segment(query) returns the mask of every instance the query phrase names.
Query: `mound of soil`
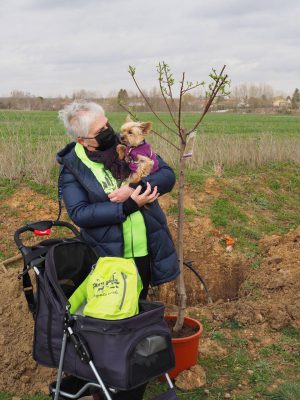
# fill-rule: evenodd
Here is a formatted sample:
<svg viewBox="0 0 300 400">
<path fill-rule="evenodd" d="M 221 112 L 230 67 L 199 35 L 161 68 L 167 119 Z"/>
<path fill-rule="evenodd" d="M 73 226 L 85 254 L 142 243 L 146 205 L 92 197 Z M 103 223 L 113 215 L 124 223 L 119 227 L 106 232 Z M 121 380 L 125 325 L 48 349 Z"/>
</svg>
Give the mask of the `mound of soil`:
<svg viewBox="0 0 300 400">
<path fill-rule="evenodd" d="M 55 371 L 38 365 L 32 358 L 33 319 L 29 311 L 22 288 L 21 281 L 17 279 L 18 272 L 22 270 L 22 262 L 9 268 L 7 272 L 0 268 L 0 296 L 1 300 L 0 311 L 0 352 L 2 359 L 0 366 L 0 390 L 18 395 L 40 393 L 48 394 L 48 385 L 54 378 Z M 57 214 L 57 203 L 49 200 L 26 187 L 20 187 L 16 193 L 1 204 L 0 251 L 8 257 L 18 253 L 13 238 L 15 230 L 29 221 L 53 219 Z M 35 241 L 42 240 L 38 237 Z"/>
<path fill-rule="evenodd" d="M 205 281 L 213 301 L 221 300 L 228 301 L 236 300 L 238 298 L 240 285 L 244 282 L 250 271 L 249 266 L 249 260 L 242 254 L 236 251 L 226 252 L 222 234 L 216 230 L 211 221 L 207 216 L 198 216 L 197 214 L 192 218 L 186 217 L 184 229 L 184 255 L 185 261 L 193 261 L 192 265 Z M 190 190 L 185 197 L 185 204 L 186 208 L 192 211 L 204 207 L 212 196 L 215 198 L 219 195 L 219 191 L 216 181 L 212 178 L 208 178 L 205 184 L 204 191 L 200 194 Z M 187 297 L 187 305 L 193 305 L 207 303 L 208 298 L 203 286 L 194 273 L 185 267 L 185 277 Z M 166 303 L 176 304 L 175 297 L 175 283 L 160 286 L 159 298 Z M 176 205 L 176 201 L 170 196 L 163 196 L 160 200 L 163 209 L 166 210 Z M 172 235 L 175 239 L 177 226 L 176 215 L 168 217 L 168 224 Z"/>
<path fill-rule="evenodd" d="M 33 319 L 28 310 L 27 303 L 23 294 L 20 281 L 17 278 L 17 273 L 16 269 L 11 269 L 6 273 L 0 272 L 0 294 L 1 298 L 0 315 L 0 351 L 2 358 L 0 365 L 0 391 L 15 393 L 16 395 L 25 394 L 33 394 L 39 392 L 48 394 L 48 385 L 53 379 L 55 371 L 39 366 L 32 358 Z"/>
<path fill-rule="evenodd" d="M 251 325 L 259 325 L 257 329 L 262 329 L 259 326 L 267 326 L 277 330 L 289 326 L 300 329 L 300 227 L 283 236 L 273 236 L 264 238 L 259 242 L 264 253 L 263 261 L 259 269 L 252 272 L 241 286 L 238 293 L 239 297 L 237 301 L 218 302 L 212 305 L 203 307 L 200 314 L 206 314 L 210 321 L 237 321 L 248 326 Z"/>
</svg>

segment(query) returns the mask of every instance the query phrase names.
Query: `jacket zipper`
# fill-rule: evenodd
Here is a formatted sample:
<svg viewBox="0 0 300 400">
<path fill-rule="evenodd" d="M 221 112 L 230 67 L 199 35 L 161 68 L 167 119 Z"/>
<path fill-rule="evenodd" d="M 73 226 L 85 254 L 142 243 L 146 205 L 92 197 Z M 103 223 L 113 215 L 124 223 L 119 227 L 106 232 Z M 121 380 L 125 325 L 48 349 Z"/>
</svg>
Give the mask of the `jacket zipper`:
<svg viewBox="0 0 300 400">
<path fill-rule="evenodd" d="M 125 298 L 127 287 L 127 285 L 126 280 L 127 276 L 126 274 L 122 272 L 121 274 L 124 282 L 124 288 L 122 297 L 121 302 L 119 308 L 119 310 L 121 310 L 123 306 Z"/>
<path fill-rule="evenodd" d="M 131 217 L 129 214 L 130 222 L 131 238 L 131 249 L 132 257 L 134 260 L 134 242 L 133 235 L 132 222 Z"/>
<path fill-rule="evenodd" d="M 152 253 L 150 247 L 150 245 L 148 225 L 145 218 L 144 211 L 144 210 L 140 209 L 143 218 L 146 229 L 147 248 L 149 258 L 150 268 L 150 286 L 155 286 L 152 281 L 153 273 L 153 271 L 154 257 L 152 257 Z"/>
</svg>

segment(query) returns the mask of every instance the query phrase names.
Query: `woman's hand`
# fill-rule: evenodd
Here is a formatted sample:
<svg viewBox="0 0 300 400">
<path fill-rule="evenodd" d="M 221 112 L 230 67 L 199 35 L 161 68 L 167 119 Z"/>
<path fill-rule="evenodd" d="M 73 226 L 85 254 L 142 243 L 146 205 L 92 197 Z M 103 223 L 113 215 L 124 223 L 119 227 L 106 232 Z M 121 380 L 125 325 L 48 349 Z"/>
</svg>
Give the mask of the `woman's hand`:
<svg viewBox="0 0 300 400">
<path fill-rule="evenodd" d="M 161 194 L 157 192 L 157 186 L 155 186 L 151 194 L 151 186 L 147 181 L 147 187 L 145 191 L 141 194 L 140 193 L 142 189 L 141 185 L 138 186 L 130 196 L 138 205 L 140 207 L 144 206 L 146 204 L 154 202 L 159 196 Z"/>
<path fill-rule="evenodd" d="M 126 201 L 133 193 L 134 191 L 135 190 L 127 185 L 125 185 L 115 190 L 108 195 L 109 199 L 113 202 L 120 203 Z"/>
</svg>

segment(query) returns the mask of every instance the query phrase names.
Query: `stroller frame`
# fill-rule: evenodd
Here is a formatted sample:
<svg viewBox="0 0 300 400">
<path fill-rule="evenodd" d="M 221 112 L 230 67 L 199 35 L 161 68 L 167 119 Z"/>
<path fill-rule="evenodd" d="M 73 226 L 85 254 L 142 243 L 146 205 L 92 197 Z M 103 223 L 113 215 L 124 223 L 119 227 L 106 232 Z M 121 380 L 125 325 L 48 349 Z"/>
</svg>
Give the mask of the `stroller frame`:
<svg viewBox="0 0 300 400">
<path fill-rule="evenodd" d="M 92 387 L 97 388 L 102 390 L 108 400 L 112 400 L 109 391 L 116 392 L 115 390 L 111 388 L 107 389 L 96 368 L 86 347 L 84 343 L 80 342 L 80 338 L 78 339 L 71 328 L 66 320 L 66 327 L 63 338 L 60 358 L 57 376 L 57 380 L 55 389 L 52 389 L 52 393 L 54 393 L 54 400 L 58 400 L 60 395 L 72 399 L 78 399 L 88 388 Z M 93 372 L 98 383 L 97 384 L 90 382 L 84 385 L 78 392 L 73 395 L 67 392 L 61 391 L 60 388 L 61 383 L 63 374 L 63 366 L 64 358 L 68 336 L 70 337 L 73 342 L 76 349 L 79 354 L 82 361 L 89 364 L 91 369 Z M 165 377 L 170 389 L 174 389 L 174 386 L 168 374 L 169 373 L 164 373 Z M 66 315 L 69 313 L 67 311 Z"/>
<path fill-rule="evenodd" d="M 100 389 L 107 400 L 113 400 L 111 394 L 119 393 L 117 389 L 108 387 L 103 381 L 95 365 L 90 351 L 87 344 L 80 335 L 73 331 L 72 326 L 77 316 L 70 315 L 69 306 L 68 304 L 65 311 L 62 342 L 57 373 L 57 378 L 55 386 L 50 387 L 50 393 L 54 400 L 59 400 L 60 396 L 74 400 L 77 399 L 85 393 L 87 389 L 93 388 Z M 79 233 L 75 226 L 67 222 L 59 221 L 40 221 L 28 224 L 18 229 L 15 233 L 14 240 L 24 259 L 24 266 L 23 273 L 19 274 L 19 279 L 23 277 L 24 291 L 30 310 L 34 314 L 34 309 L 31 300 L 33 299 L 32 286 L 28 272 L 32 268 L 37 276 L 40 274 L 39 265 L 43 263 L 45 259 L 45 254 L 48 252 L 49 248 L 43 252 L 41 248 L 44 244 L 54 240 L 43 241 L 34 246 L 35 250 L 32 252 L 31 247 L 25 246 L 19 236 L 23 233 L 29 231 L 33 232 L 38 235 L 44 235 L 46 230 L 49 235 L 49 230 L 54 226 L 59 226 L 69 228 L 75 235 L 74 240 L 78 239 Z M 81 387 L 76 393 L 70 393 L 61 389 L 61 385 L 63 378 L 64 371 L 63 370 L 66 351 L 68 341 L 71 341 L 80 359 L 83 363 L 88 364 L 95 378 L 98 383 L 88 382 Z M 153 400 L 174 400 L 178 399 L 176 395 L 174 386 L 167 372 L 164 375 L 169 387 L 168 391 L 154 398 Z M 24 284 L 27 281 L 27 285 Z"/>
<path fill-rule="evenodd" d="M 76 399 L 80 397 L 81 393 L 83 393 L 86 389 L 92 385 L 101 389 L 105 395 L 108 400 L 112 400 L 108 390 L 105 385 L 100 376 L 97 370 L 85 345 L 86 344 L 81 343 L 79 338 L 76 337 L 72 329 L 69 325 L 69 319 L 70 318 L 66 317 L 64 335 L 63 334 L 62 346 L 59 363 L 55 393 L 54 400 L 59 400 L 59 394 L 64 395 L 69 398 Z M 74 395 L 69 395 L 65 392 L 60 392 L 60 387 L 62 379 L 64 358 L 67 344 L 68 336 L 70 337 L 82 361 L 89 364 L 99 384 L 100 385 L 96 385 L 92 383 L 87 384 Z M 67 309 L 66 316 L 68 315 L 68 311 Z"/>
</svg>

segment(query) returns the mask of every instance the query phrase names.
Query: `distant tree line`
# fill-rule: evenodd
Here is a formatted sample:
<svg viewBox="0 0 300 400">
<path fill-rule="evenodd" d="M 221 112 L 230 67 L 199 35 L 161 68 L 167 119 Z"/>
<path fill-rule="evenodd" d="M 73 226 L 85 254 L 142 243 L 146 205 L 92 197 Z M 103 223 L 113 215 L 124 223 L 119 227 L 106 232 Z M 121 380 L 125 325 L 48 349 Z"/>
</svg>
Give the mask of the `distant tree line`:
<svg viewBox="0 0 300 400">
<path fill-rule="evenodd" d="M 23 110 L 35 110 L 46 111 L 51 110 L 56 111 L 62 108 L 66 104 L 75 99 L 92 99 L 103 105 L 106 110 L 111 112 L 123 110 L 119 103 L 125 103 L 137 112 L 149 111 L 143 98 L 137 94 L 122 88 L 116 92 L 112 92 L 106 97 L 100 96 L 95 92 L 82 89 L 74 92 L 71 96 L 60 96 L 53 98 L 38 96 L 32 94 L 28 92 L 17 90 L 12 91 L 10 96 L 0 98 L 0 109 Z M 248 84 L 242 84 L 233 88 L 229 96 L 219 96 L 212 107 L 212 111 L 239 111 L 243 110 L 252 111 L 261 110 L 265 112 L 281 111 L 300 111 L 300 93 L 297 87 L 290 96 L 282 95 L 275 95 L 273 88 L 269 85 L 265 84 L 258 85 Z M 182 110 L 186 112 L 194 112 L 201 111 L 206 103 L 205 95 L 200 92 L 193 95 L 189 93 L 183 96 L 182 103 Z M 144 92 L 151 101 L 153 108 L 157 111 L 167 111 L 165 103 L 157 87 Z M 178 98 L 173 100 L 177 102 Z"/>
</svg>

